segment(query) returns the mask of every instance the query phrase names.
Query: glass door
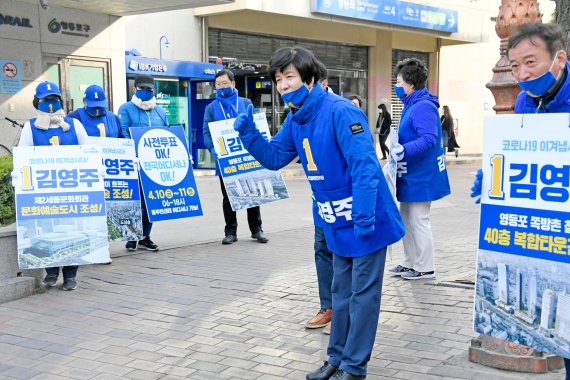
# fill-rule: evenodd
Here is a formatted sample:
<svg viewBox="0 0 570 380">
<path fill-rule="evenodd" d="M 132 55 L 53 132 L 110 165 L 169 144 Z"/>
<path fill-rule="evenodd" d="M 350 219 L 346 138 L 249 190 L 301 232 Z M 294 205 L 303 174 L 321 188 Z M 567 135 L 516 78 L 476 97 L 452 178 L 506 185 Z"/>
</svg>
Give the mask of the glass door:
<svg viewBox="0 0 570 380">
<path fill-rule="evenodd" d="M 64 100 L 66 111 L 70 112 L 78 108 L 83 107 L 83 98 L 85 89 L 89 86 L 95 84 L 103 87 L 106 93 L 109 105 L 109 109 L 112 109 L 112 94 L 109 90 L 110 86 L 109 67 L 110 61 L 69 57 L 52 57 L 45 57 L 47 80 L 57 83 L 60 87 Z"/>
</svg>

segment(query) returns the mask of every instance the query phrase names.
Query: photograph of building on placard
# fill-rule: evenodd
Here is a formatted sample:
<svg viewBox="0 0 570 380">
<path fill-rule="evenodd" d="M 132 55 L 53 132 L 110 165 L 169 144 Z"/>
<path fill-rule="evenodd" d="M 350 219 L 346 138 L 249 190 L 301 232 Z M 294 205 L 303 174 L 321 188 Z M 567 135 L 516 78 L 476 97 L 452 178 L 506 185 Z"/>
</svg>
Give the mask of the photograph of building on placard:
<svg viewBox="0 0 570 380">
<path fill-rule="evenodd" d="M 52 218 L 18 221 L 18 252 L 19 268 L 27 269 L 100 263 L 108 261 L 108 248 L 107 231 L 105 222 L 106 216 L 93 216 L 95 217 L 72 218 Z"/>
<path fill-rule="evenodd" d="M 142 235 L 142 216 L 140 200 L 134 201 L 108 202 L 106 204 L 108 229 L 109 239 L 114 240 L 118 239 L 127 241 L 132 240 L 139 240 Z"/>
<path fill-rule="evenodd" d="M 565 357 L 570 357 L 570 272 L 567 265 L 560 265 L 559 263 L 526 257 L 480 250 L 477 271 L 477 282 L 474 311 L 474 328 L 476 332 L 531 347 L 544 352 L 550 352 Z"/>
<path fill-rule="evenodd" d="M 256 172 L 252 172 L 223 178 L 224 183 L 233 211 L 254 207 L 277 200 L 289 198 L 289 195 L 284 180 L 280 172 L 274 172 L 267 170 L 263 170 Z"/>
</svg>

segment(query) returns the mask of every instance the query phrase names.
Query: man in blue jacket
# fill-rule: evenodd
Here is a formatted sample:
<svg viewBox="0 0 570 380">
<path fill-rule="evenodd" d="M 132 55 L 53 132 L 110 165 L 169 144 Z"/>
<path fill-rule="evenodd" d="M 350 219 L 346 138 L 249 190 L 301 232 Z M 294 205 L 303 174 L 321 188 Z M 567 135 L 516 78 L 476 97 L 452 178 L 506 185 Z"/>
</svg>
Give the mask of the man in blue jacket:
<svg viewBox="0 0 570 380">
<path fill-rule="evenodd" d="M 568 54 L 565 50 L 566 43 L 563 30 L 559 25 L 535 23 L 522 25 L 509 39 L 508 46 L 508 55 L 514 77 L 517 81 L 522 90 L 517 97 L 515 105 L 515 113 L 570 113 L 570 86 Z M 477 198 L 476 203 L 480 202 L 482 179 L 482 170 L 478 169 L 471 196 Z M 564 358 L 566 370 L 566 380 L 570 380 L 570 358 Z"/>
<path fill-rule="evenodd" d="M 72 112 L 67 116 L 80 120 L 89 136 L 117 138 L 121 136 L 121 123 L 117 115 L 107 109 L 108 105 L 107 98 L 103 88 L 97 85 L 91 85 L 85 90 L 83 102 L 85 106 Z"/>
<path fill-rule="evenodd" d="M 379 165 L 366 117 L 362 111 L 345 99 L 325 91 L 317 83 L 320 78 L 320 63 L 310 51 L 301 47 L 281 48 L 273 54 L 269 63 L 271 77 L 279 93 L 291 110 L 278 134 L 268 143 L 256 128 L 253 118 L 253 107 L 249 106 L 247 112 L 238 116 L 234 125 L 244 146 L 265 168 L 277 170 L 299 157 L 312 189 L 318 208 L 327 244 L 333 254 L 332 319 L 331 333 L 327 351 L 329 357 L 322 367 L 306 375 L 307 380 L 364 380 L 374 343 L 378 323 L 386 247 L 400 240 L 404 233 L 404 227 Z"/>
<path fill-rule="evenodd" d="M 219 177 L 223 198 L 223 210 L 225 222 L 225 236 L 221 243 L 225 245 L 231 244 L 237 241 L 237 217 L 236 212 L 232 209 L 217 162 L 217 155 L 214 149 L 214 144 L 211 135 L 209 125 L 210 122 L 234 118 L 239 114 L 245 112 L 247 107 L 253 103 L 250 100 L 239 96 L 235 84 L 235 78 L 233 72 L 229 70 L 221 70 L 216 73 L 215 79 L 216 99 L 206 107 L 204 115 L 203 128 L 204 144 L 216 160 L 216 173 Z M 261 243 L 266 243 L 270 240 L 264 235 L 262 228 L 262 222 L 260 212 L 260 206 L 247 209 L 248 222 L 252 238 Z"/>
<path fill-rule="evenodd" d="M 144 74 L 136 77 L 134 84 L 134 94 L 132 100 L 120 106 L 118 114 L 122 128 L 122 136 L 125 138 L 131 138 L 129 127 L 140 127 L 144 128 L 160 126 L 168 126 L 166 111 L 156 104 L 154 77 Z M 138 249 L 145 249 L 151 251 L 157 251 L 159 247 L 150 239 L 152 224 L 149 220 L 143 195 L 141 196 L 142 218 L 143 232 L 144 238 L 138 241 Z M 137 248 L 137 241 L 128 241 L 125 248 L 130 251 L 135 251 Z M 141 195 L 143 193 L 141 187 Z"/>
</svg>

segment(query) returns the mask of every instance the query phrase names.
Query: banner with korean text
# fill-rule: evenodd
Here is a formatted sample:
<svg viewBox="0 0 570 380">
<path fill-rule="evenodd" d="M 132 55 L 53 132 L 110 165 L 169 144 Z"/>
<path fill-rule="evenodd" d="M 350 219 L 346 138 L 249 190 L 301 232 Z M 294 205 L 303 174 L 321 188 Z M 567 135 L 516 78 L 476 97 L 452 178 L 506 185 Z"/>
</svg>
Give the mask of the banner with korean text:
<svg viewBox="0 0 570 380">
<path fill-rule="evenodd" d="M 483 175 L 474 314 L 474 328 L 477 332 L 531 347 L 539 351 L 551 353 L 570 358 L 570 159 L 570 114 L 526 114 L 493 116 L 486 119 L 484 128 Z"/>
<path fill-rule="evenodd" d="M 232 127 L 236 118 L 208 123 L 216 152 L 218 156 L 218 162 L 230 204 L 234 211 L 259 206 L 263 204 L 289 198 L 287 187 L 280 171 L 274 171 L 266 169 L 243 147 L 237 131 Z M 269 141 L 270 135 L 265 113 L 254 114 L 254 120 L 263 137 Z"/>
<path fill-rule="evenodd" d="M 17 227 L 18 260 L 20 269 L 44 268 L 49 267 L 103 263 L 110 261 L 107 233 L 104 186 L 101 170 L 101 147 L 86 145 L 66 145 L 62 146 L 14 147 L 14 173 L 13 184 L 15 188 Z"/>
<path fill-rule="evenodd" d="M 128 241 L 139 240 L 143 238 L 142 219 L 138 172 L 135 162 L 136 158 L 134 141 L 130 139 L 89 137 L 90 144 L 97 145 L 102 147 L 103 164 L 105 168 L 105 175 L 104 179 L 107 221 L 109 240 L 124 240 Z"/>
<path fill-rule="evenodd" d="M 202 209 L 190 160 L 183 127 L 179 126 L 172 126 L 168 127 L 138 128 L 130 128 L 139 161 L 139 171 L 144 197 L 146 203 L 149 220 L 152 222 L 203 215 Z"/>
</svg>

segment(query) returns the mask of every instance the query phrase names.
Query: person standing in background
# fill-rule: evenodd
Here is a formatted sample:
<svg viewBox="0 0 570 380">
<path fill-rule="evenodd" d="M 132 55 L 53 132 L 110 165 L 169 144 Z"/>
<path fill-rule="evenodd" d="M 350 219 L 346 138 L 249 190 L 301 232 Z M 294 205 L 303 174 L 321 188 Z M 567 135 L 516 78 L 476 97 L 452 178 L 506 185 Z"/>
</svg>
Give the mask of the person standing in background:
<svg viewBox="0 0 570 380">
<path fill-rule="evenodd" d="M 154 77 L 149 75 L 144 74 L 136 76 L 134 84 L 134 94 L 130 101 L 120 106 L 118 114 L 120 120 L 123 138 L 131 138 L 129 127 L 139 127 L 146 128 L 160 126 L 168 126 L 167 116 L 165 110 L 156 104 Z M 158 251 L 159 247 L 151 240 L 150 235 L 152 228 L 152 224 L 149 220 L 144 196 L 141 196 L 142 222 L 144 239 L 137 241 L 128 241 L 125 248 L 130 251 L 134 251 L 138 248 L 150 251 Z M 142 185 L 141 187 L 141 195 L 143 195 Z"/>
<path fill-rule="evenodd" d="M 250 100 L 239 96 L 235 84 L 235 78 L 233 72 L 229 70 L 221 70 L 216 73 L 215 79 L 216 99 L 206 107 L 204 114 L 203 128 L 204 144 L 216 160 L 216 173 L 219 177 L 223 199 L 222 203 L 225 223 L 224 231 L 225 235 L 221 243 L 225 245 L 232 244 L 237 241 L 237 213 L 232 209 L 222 177 L 220 173 L 213 141 L 211 136 L 209 124 L 211 122 L 235 118 L 241 113 L 245 112 L 247 106 L 253 104 Z M 261 243 L 266 243 L 270 240 L 264 235 L 262 228 L 262 222 L 260 212 L 260 206 L 247 208 L 248 225 L 251 233 L 251 237 Z"/>
<path fill-rule="evenodd" d="M 404 106 L 398 128 L 399 143 L 392 148 L 391 155 L 398 164 L 398 174 L 396 182 L 396 195 L 400 205 L 400 212 L 406 228 L 406 233 L 403 239 L 404 259 L 400 264 L 388 271 L 393 275 L 397 275 L 407 280 L 415 280 L 435 277 L 435 252 L 430 217 L 431 202 L 442 198 L 450 194 L 450 187 L 441 144 L 439 105 L 437 97 L 431 94 L 426 87 L 428 71 L 419 59 L 411 58 L 399 62 L 395 67 L 396 80 L 395 93 L 404 104 Z"/>
<path fill-rule="evenodd" d="M 378 107 L 380 110 L 376 124 L 376 132 L 379 136 L 379 143 L 382 155 L 382 160 L 386 160 L 390 152 L 386 144 L 386 141 L 390 133 L 390 129 L 392 122 L 391 116 L 387 109 L 386 104 L 380 104 Z"/>
<path fill-rule="evenodd" d="M 117 138 L 122 136 L 121 123 L 119 117 L 113 113 L 107 110 L 108 104 L 106 96 L 103 88 L 97 85 L 90 85 L 85 91 L 83 100 L 84 106 L 72 112 L 67 116 L 78 120 L 82 123 L 86 131 L 89 136 Z"/>
<path fill-rule="evenodd" d="M 456 141 L 455 137 L 454 128 L 454 121 L 449 108 L 446 104 L 443 107 L 443 114 L 440 119 L 442 127 L 442 143 L 444 154 L 447 152 L 454 152 L 456 157 L 458 157 L 459 151 L 459 146 Z"/>
<path fill-rule="evenodd" d="M 22 147 L 27 146 L 48 146 L 71 145 L 83 145 L 87 143 L 88 136 L 83 126 L 79 121 L 69 117 L 66 117 L 63 108 L 63 102 L 61 93 L 56 83 L 45 81 L 39 84 L 36 88 L 33 101 L 33 105 L 38 111 L 37 117 L 30 119 L 23 127 L 18 146 Z M 76 277 L 78 269 L 77 265 L 65 266 L 61 269 L 64 280 L 62 290 L 74 290 L 77 286 Z M 46 274 L 42 284 L 47 287 L 53 286 L 57 283 L 60 270 L 60 267 L 45 268 Z"/>
</svg>

